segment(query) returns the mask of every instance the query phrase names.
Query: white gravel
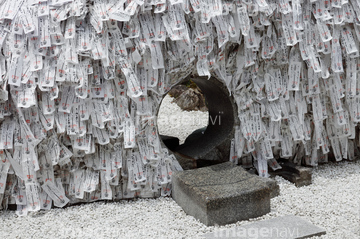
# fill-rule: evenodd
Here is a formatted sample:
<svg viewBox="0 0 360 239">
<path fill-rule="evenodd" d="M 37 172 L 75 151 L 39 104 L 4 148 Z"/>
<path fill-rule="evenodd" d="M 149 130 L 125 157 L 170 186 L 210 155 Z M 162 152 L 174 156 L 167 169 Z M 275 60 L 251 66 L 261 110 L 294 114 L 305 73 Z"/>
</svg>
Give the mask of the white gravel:
<svg viewBox="0 0 360 239">
<path fill-rule="evenodd" d="M 200 128 L 202 128 L 208 125 L 209 112 L 193 111 L 183 111 L 176 103 L 172 103 L 173 98 L 167 94 L 163 100 L 160 107 L 158 115 L 158 126 L 159 134 L 164 135 L 173 136 L 179 138 L 181 144 L 184 142 L 188 135 L 190 135 L 194 131 Z"/>
<path fill-rule="evenodd" d="M 25 217 L 18 217 L 14 211 L 0 211 L 0 238 L 200 238 L 205 233 L 214 231 L 216 227 L 207 227 L 192 217 L 185 214 L 179 206 L 170 198 L 159 198 L 157 199 L 141 199 L 117 202 L 100 202 L 68 207 L 64 209 L 53 209 L 47 212 L 31 214 Z M 275 178 L 280 186 L 280 196 L 271 200 L 271 213 L 251 221 L 267 219 L 290 214 L 299 216 L 327 230 L 327 234 L 320 238 L 360 238 L 360 224 L 359 220 L 360 212 L 359 204 L 360 200 L 360 161 L 352 162 L 328 163 L 313 170 L 313 185 L 297 188 L 291 183 L 279 177 Z M 174 127 L 170 133 L 178 132 L 177 136 L 184 140 L 186 136 L 184 127 L 180 130 Z M 248 223 L 250 221 L 242 221 L 235 224 L 228 225 L 221 228 L 230 228 Z M 178 109 L 173 109 L 172 114 L 178 114 Z M 170 102 L 171 98 L 167 97 L 163 100 Z M 185 131 L 190 133 L 198 127 Z M 191 114 L 204 113 L 198 112 L 186 112 Z"/>
<path fill-rule="evenodd" d="M 111 202 L 99 202 L 70 207 L 63 209 L 54 209 L 44 213 L 31 214 L 26 217 L 17 217 L 14 211 L 3 211 L 0 216 L 0 238 L 124 238 L 198 238 L 205 233 L 213 231 L 215 227 L 207 227 L 184 213 L 180 207 L 170 198 L 160 198 L 158 199 L 139 199 L 131 201 Z M 279 196 L 271 200 L 271 212 L 264 216 L 253 220 L 261 220 L 291 214 L 300 216 L 316 225 L 326 228 L 327 234 L 320 238 L 359 238 L 359 203 L 360 161 L 356 162 L 342 162 L 335 164 L 331 163 L 321 166 L 314 170 L 312 185 L 298 188 L 284 179 L 277 177 L 281 192 Z M 227 225 L 226 229 L 250 222 L 243 221 L 235 224 Z"/>
</svg>

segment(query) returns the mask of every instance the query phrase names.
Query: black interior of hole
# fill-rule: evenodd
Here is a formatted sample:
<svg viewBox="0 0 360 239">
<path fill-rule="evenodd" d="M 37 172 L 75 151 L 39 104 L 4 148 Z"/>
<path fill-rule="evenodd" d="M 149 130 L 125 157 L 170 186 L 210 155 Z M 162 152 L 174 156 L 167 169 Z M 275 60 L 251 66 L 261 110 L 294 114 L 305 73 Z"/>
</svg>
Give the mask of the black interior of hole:
<svg viewBox="0 0 360 239">
<path fill-rule="evenodd" d="M 194 78 L 191 78 L 201 90 L 205 97 L 209 113 L 208 126 L 204 132 L 199 131 L 197 134 L 192 134 L 186 139 L 185 143 L 174 148 L 169 148 L 170 150 L 187 156 L 196 160 L 208 160 L 208 153 L 221 144 L 226 140 L 230 140 L 229 137 L 233 131 L 234 125 L 234 104 L 231 100 L 228 90 L 224 83 L 211 76 L 209 80 L 205 77 L 198 77 Z M 225 161 L 229 159 L 228 158 L 223 160 Z"/>
</svg>

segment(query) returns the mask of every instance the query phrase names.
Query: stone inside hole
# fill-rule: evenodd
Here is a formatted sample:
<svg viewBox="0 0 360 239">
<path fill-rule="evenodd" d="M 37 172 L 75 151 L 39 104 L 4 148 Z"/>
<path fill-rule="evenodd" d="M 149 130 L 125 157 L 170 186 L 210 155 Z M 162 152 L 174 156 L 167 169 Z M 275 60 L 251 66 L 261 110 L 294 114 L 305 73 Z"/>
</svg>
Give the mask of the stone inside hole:
<svg viewBox="0 0 360 239">
<path fill-rule="evenodd" d="M 207 112 L 205 113 L 198 111 L 200 116 L 186 116 L 186 111 L 171 112 L 163 106 L 165 102 L 171 100 L 169 95 L 164 97 L 157 116 L 158 122 L 158 130 L 164 144 L 175 156 L 184 170 L 208 166 L 224 162 L 229 161 L 229 153 L 230 143 L 234 133 L 234 127 L 238 124 L 236 116 L 237 109 L 233 98 L 229 93 L 227 86 L 220 80 L 214 77 L 206 78 L 208 77 L 191 76 L 179 84 L 192 84 L 197 86 L 205 99 L 205 104 L 207 108 Z M 192 128 L 189 128 L 189 122 L 199 122 L 203 121 L 203 124 L 199 124 Z M 171 136 L 179 137 L 180 133 L 184 134 L 177 145 L 176 138 L 164 137 Z M 172 135 L 163 131 L 166 128 L 173 133 Z M 169 94 L 175 94 L 174 89 Z M 201 104 L 197 106 L 201 111 Z M 180 88 L 184 86 L 180 86 L 172 89 Z M 178 127 L 174 129 L 174 125 Z M 183 133 L 187 130 L 186 134 Z"/>
<path fill-rule="evenodd" d="M 207 129 L 209 118 L 209 114 L 205 97 L 201 89 L 190 79 L 187 80 L 173 87 L 164 98 L 160 106 L 158 114 L 158 129 L 161 138 L 166 147 L 172 151 L 176 151 L 177 148 L 190 140 L 195 140 Z"/>
</svg>

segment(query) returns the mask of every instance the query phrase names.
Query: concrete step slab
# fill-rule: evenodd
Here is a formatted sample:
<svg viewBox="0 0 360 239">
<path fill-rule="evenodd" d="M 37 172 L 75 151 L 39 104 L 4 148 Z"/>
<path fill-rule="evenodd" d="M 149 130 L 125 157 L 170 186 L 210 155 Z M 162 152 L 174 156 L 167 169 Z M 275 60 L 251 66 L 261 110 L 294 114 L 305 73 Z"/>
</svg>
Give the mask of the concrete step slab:
<svg viewBox="0 0 360 239">
<path fill-rule="evenodd" d="M 215 231 L 204 235 L 203 238 L 208 239 L 222 238 L 241 239 L 246 239 L 254 238 L 261 239 L 284 239 L 282 238 L 290 239 L 294 239 L 307 238 L 315 236 L 320 236 L 326 234 L 325 230 L 317 226 L 316 226 L 300 217 L 291 215 L 280 217 L 247 224 L 243 226 L 225 229 L 215 229 Z"/>
<path fill-rule="evenodd" d="M 208 167 L 184 171 L 175 173 L 172 180 L 172 196 L 177 203 L 181 206 L 186 213 L 198 219 L 206 225 L 223 225 L 261 216 L 270 212 L 270 193 L 274 190 L 278 190 L 278 186 L 275 181 L 270 179 L 264 180 L 257 176 L 249 173 L 240 166 L 237 166 L 229 162 Z"/>
</svg>

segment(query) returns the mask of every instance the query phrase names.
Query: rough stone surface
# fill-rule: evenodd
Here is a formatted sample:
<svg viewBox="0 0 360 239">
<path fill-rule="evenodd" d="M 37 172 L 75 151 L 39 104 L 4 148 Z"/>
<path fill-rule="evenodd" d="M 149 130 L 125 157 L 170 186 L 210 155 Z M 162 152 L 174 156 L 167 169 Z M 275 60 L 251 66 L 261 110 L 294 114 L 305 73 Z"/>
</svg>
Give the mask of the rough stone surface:
<svg viewBox="0 0 360 239">
<path fill-rule="evenodd" d="M 280 188 L 279 186 L 274 179 L 270 178 L 260 177 L 258 177 L 266 183 L 271 190 L 270 194 L 270 198 L 273 198 L 280 195 Z M 252 169 L 246 169 L 247 172 L 253 175 L 258 176 L 257 172 L 255 168 L 250 168 Z M 244 167 L 242 164 L 241 166 L 244 168 Z"/>
<path fill-rule="evenodd" d="M 198 168 L 197 162 L 198 161 L 193 158 L 183 154 L 179 153 L 175 151 L 173 153 L 176 158 L 183 169 L 184 170 L 194 169 Z"/>
<path fill-rule="evenodd" d="M 220 238 L 246 239 L 250 238 L 265 239 L 276 239 L 280 238 L 293 239 L 307 238 L 326 234 L 325 230 L 319 227 L 314 225 L 298 216 L 289 215 L 285 216 L 276 218 L 253 223 L 248 224 L 243 226 L 230 229 L 225 229 L 215 230 L 215 232 L 206 234 L 203 237 L 207 239 Z"/>
<path fill-rule="evenodd" d="M 279 186 L 276 182 L 275 180 L 269 178 L 265 178 L 257 176 L 261 180 L 265 182 L 266 184 L 270 189 L 270 198 L 273 198 L 279 195 L 280 194 L 280 190 Z"/>
<path fill-rule="evenodd" d="M 198 88 L 192 89 L 194 88 L 188 88 L 188 89 L 179 95 L 174 101 L 179 107 L 186 111 L 197 110 L 203 111 L 204 112 L 208 110 L 206 106 L 205 99 L 205 98 Z"/>
<path fill-rule="evenodd" d="M 207 167 L 175 173 L 173 179 L 172 197 L 183 209 L 188 214 L 193 216 L 206 225 L 223 225 L 246 219 L 258 217 L 270 212 L 270 194 L 271 190 L 268 183 L 264 180 L 247 172 L 242 167 L 233 165 L 231 162 L 228 162 Z"/>
<path fill-rule="evenodd" d="M 282 169 L 270 173 L 273 175 L 277 175 L 281 176 L 287 180 L 288 180 L 293 183 L 298 187 L 310 185 L 312 182 L 312 169 L 310 168 L 296 165 L 290 162 L 280 162 L 278 163 L 281 165 Z"/>
<path fill-rule="evenodd" d="M 177 85 L 171 88 L 171 90 L 167 93 L 169 94 L 174 98 L 176 98 L 180 96 L 181 94 L 187 90 L 189 90 L 187 89 L 189 88 L 182 84 L 178 84 L 180 85 Z"/>
</svg>

